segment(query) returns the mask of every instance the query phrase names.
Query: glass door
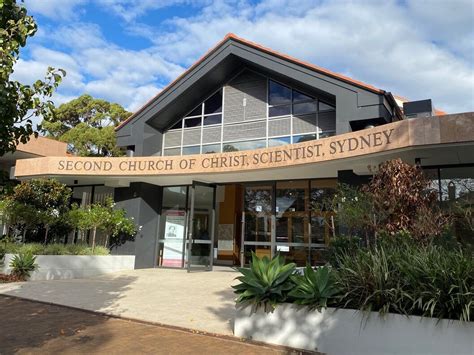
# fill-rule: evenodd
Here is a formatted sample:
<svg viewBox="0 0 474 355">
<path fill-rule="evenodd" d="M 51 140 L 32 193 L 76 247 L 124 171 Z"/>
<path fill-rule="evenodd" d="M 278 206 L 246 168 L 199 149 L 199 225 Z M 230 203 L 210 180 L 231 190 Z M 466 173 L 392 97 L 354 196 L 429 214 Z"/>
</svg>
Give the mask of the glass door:
<svg viewBox="0 0 474 355">
<path fill-rule="evenodd" d="M 190 197 L 186 246 L 186 264 L 188 272 L 195 270 L 212 270 L 215 217 L 215 185 L 212 185 L 194 181 L 190 190 Z"/>
<path fill-rule="evenodd" d="M 272 255 L 272 245 L 275 233 L 274 228 L 275 224 L 273 212 L 273 185 L 249 185 L 244 187 L 244 196 L 243 200 L 244 206 L 242 214 L 241 260 L 241 266 L 248 265 L 251 260 L 251 253 L 253 252 L 259 257 L 267 256 L 271 259 Z"/>
<path fill-rule="evenodd" d="M 287 262 L 294 262 L 298 266 L 305 266 L 309 261 L 309 249 L 310 237 L 308 213 L 309 209 L 309 184 L 308 180 L 298 180 L 296 181 L 281 181 L 276 183 L 276 207 L 275 211 L 276 219 L 276 228 L 275 247 L 274 252 L 284 256 Z"/>
</svg>

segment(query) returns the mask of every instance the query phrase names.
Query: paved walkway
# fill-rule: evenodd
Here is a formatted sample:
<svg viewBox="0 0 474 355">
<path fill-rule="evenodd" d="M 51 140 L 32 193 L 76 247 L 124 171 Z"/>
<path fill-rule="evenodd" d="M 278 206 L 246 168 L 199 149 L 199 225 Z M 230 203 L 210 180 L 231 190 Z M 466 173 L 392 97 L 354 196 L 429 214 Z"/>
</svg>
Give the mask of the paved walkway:
<svg viewBox="0 0 474 355">
<path fill-rule="evenodd" d="M 182 270 L 160 269 L 145 269 L 116 273 L 98 277 L 86 279 L 43 281 L 32 281 L 21 283 L 0 284 L 0 294 L 16 296 L 24 298 L 84 309 L 134 319 L 199 330 L 217 334 L 232 335 L 233 331 L 232 321 L 235 311 L 233 290 L 230 286 L 239 274 L 230 268 L 217 267 L 211 272 L 196 272 L 188 273 Z"/>
<path fill-rule="evenodd" d="M 296 351 L 289 351 L 282 348 L 243 342 L 235 338 L 210 336 L 152 325 L 118 319 L 68 308 L 0 296 L 0 307 L 2 318 L 2 325 L 0 333 L 0 354 L 94 354 L 98 353 L 109 354 L 249 354 L 302 354 Z"/>
</svg>

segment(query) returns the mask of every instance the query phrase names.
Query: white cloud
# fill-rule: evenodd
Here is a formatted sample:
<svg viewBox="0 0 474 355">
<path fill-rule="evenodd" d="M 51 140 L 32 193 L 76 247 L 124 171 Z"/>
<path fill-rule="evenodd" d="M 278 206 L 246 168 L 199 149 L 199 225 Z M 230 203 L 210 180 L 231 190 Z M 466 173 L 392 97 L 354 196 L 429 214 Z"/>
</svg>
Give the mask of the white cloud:
<svg viewBox="0 0 474 355">
<path fill-rule="evenodd" d="M 56 105 L 63 103 L 84 93 L 88 93 L 96 97 L 106 99 L 123 105 L 126 109 L 134 111 L 158 92 L 160 83 L 165 84 L 180 74 L 184 69 L 179 65 L 165 61 L 154 49 L 140 50 L 128 50 L 106 42 L 97 26 L 81 23 L 74 23 L 68 26 L 61 26 L 56 30 L 46 29 L 41 33 L 40 42 L 29 46 L 30 55 L 28 60 L 19 59 L 15 67 L 14 79 L 31 84 L 36 80 L 44 77 L 48 66 L 65 69 L 67 74 L 53 98 Z M 63 48 L 67 45 L 68 53 L 45 47 L 52 44 Z"/>
<path fill-rule="evenodd" d="M 56 28 L 41 27 L 37 37 L 42 43 L 31 49 L 31 59 L 18 62 L 15 75 L 24 79 L 42 77 L 48 65 L 63 66 L 69 74 L 60 89 L 58 98 L 67 98 L 87 92 L 119 103 L 132 111 L 154 96 L 158 90 L 173 79 L 230 32 L 269 47 L 412 99 L 432 98 L 437 107 L 453 112 L 474 110 L 474 4 L 469 0 L 432 0 L 428 3 L 416 0 L 378 2 L 371 0 L 354 2 L 337 0 L 333 1 L 300 0 L 297 7 L 294 0 L 263 0 L 256 4 L 246 0 L 160 0 L 97 0 L 94 4 L 124 19 L 124 32 L 147 37 L 153 44 L 150 48 L 139 50 L 125 49 L 107 41 L 97 24 L 69 21 Z M 75 19 L 86 10 L 80 6 L 88 0 L 54 0 L 38 1 L 28 0 L 27 5 L 30 10 L 50 17 Z M 143 14 L 172 6 L 193 6 L 194 17 L 175 16 L 153 26 L 137 22 Z"/>
<path fill-rule="evenodd" d="M 172 6 L 179 5 L 196 6 L 207 2 L 209 1 L 193 0 L 119 0 L 98 0 L 98 3 L 108 10 L 113 12 L 128 22 L 132 21 L 148 12 L 152 10 L 156 10 Z"/>
<path fill-rule="evenodd" d="M 84 5 L 89 0 L 26 0 L 25 3 L 27 8 L 30 13 L 40 14 L 54 20 L 66 20 L 78 17 L 83 11 L 78 9 L 80 8 L 80 5 Z"/>
<path fill-rule="evenodd" d="M 428 12 L 419 7 L 425 2 L 413 1 L 407 5 L 395 1 L 379 2 L 369 1 L 356 3 L 339 1 L 326 2 L 304 1 L 296 7 L 290 0 L 266 0 L 256 6 L 240 2 L 238 7 L 229 6 L 236 3 L 216 2 L 192 18 L 175 18 L 168 21 L 169 32 L 151 38 L 164 58 L 174 62 L 179 61 L 190 64 L 229 32 L 291 55 L 344 74 L 412 99 L 432 98 L 437 106 L 452 112 L 474 110 L 474 75 L 471 49 L 473 40 L 472 29 L 473 17 L 472 4 L 467 1 L 455 0 L 451 2 L 432 1 Z"/>
</svg>

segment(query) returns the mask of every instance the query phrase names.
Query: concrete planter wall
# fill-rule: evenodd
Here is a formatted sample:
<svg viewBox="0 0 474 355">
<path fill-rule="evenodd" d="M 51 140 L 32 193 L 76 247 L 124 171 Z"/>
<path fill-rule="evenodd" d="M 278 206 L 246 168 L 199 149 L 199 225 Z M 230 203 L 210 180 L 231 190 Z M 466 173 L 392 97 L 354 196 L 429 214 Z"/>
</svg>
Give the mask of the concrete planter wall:
<svg viewBox="0 0 474 355">
<path fill-rule="evenodd" d="M 277 307 L 273 313 L 266 313 L 261 309 L 256 313 L 252 313 L 250 307 L 237 308 L 234 326 L 235 336 L 276 344 L 340 355 L 349 354 L 353 355 L 360 354 L 368 355 L 393 354 L 447 354 L 470 355 L 474 354 L 474 322 L 464 322 L 432 319 L 412 316 L 408 318 L 400 315 L 390 314 L 383 318 L 376 313 L 371 313 L 368 319 L 363 317 L 359 311 L 329 308 L 321 312 L 315 311 L 308 311 L 308 308 L 289 304 L 284 304 Z"/>
<path fill-rule="evenodd" d="M 30 280 L 43 280 L 64 279 L 85 278 L 125 270 L 134 270 L 135 256 L 127 255 L 107 255 L 103 256 L 95 255 L 37 255 L 36 262 L 40 268 L 31 274 Z M 3 267 L 0 267 L 0 272 L 7 273 L 11 270 L 9 266 L 14 254 L 6 254 Z"/>
</svg>

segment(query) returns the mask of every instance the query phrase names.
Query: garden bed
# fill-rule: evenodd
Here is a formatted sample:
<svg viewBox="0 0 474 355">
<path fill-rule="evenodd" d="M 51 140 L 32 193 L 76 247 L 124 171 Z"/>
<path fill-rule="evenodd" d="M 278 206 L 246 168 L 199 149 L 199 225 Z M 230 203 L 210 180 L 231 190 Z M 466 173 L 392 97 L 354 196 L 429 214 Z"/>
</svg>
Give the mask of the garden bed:
<svg viewBox="0 0 474 355">
<path fill-rule="evenodd" d="M 282 304 L 277 306 L 273 313 L 265 313 L 262 307 L 254 313 L 250 306 L 237 308 L 234 325 L 234 335 L 259 341 L 310 350 L 316 350 L 330 354 L 382 354 L 386 353 L 395 354 L 474 354 L 474 322 L 465 322 L 413 316 L 408 317 L 396 314 L 388 314 L 382 317 L 376 312 L 368 313 L 347 309 L 338 309 L 330 308 L 324 309 L 320 312 L 316 310 L 310 311 L 308 307 L 291 304 Z"/>
<path fill-rule="evenodd" d="M 19 282 L 21 281 L 18 277 L 10 274 L 6 274 L 0 273 L 0 284 L 4 283 Z"/>
<path fill-rule="evenodd" d="M 29 280 L 42 280 L 65 279 L 84 278 L 96 276 L 109 273 L 134 269 L 135 260 L 135 256 L 131 255 L 37 255 L 36 262 L 38 269 L 32 272 Z M 9 266 L 14 254 L 6 254 L 3 267 L 0 267 L 0 273 L 9 274 L 11 270 Z"/>
</svg>

